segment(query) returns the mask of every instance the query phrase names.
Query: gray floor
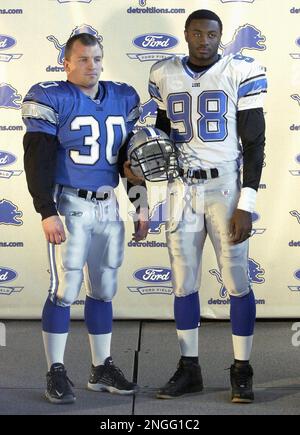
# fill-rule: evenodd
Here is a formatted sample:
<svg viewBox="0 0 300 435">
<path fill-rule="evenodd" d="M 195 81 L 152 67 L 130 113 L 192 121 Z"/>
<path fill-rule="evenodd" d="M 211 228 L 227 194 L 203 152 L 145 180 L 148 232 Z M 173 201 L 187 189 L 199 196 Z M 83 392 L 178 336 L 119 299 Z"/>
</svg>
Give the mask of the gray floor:
<svg viewBox="0 0 300 435">
<path fill-rule="evenodd" d="M 77 400 L 74 405 L 57 406 L 49 404 L 43 398 L 46 371 L 40 329 L 40 321 L 6 321 L 7 338 L 6 347 L 0 347 L 0 414 L 82 414 L 105 415 L 144 415 L 261 414 L 300 414 L 300 349 L 292 346 L 292 321 L 262 322 L 257 323 L 252 362 L 255 372 L 255 402 L 250 405 L 232 405 L 229 400 L 229 368 L 232 359 L 230 323 L 226 322 L 204 322 L 199 335 L 200 358 L 205 386 L 203 393 L 171 400 L 155 400 L 155 392 L 158 387 L 166 382 L 175 370 L 179 356 L 175 330 L 173 322 L 127 321 L 118 321 L 114 323 L 112 354 L 117 365 L 121 367 L 128 378 L 132 379 L 137 376 L 141 390 L 134 398 L 87 391 L 86 386 L 90 365 L 90 356 L 86 330 L 83 322 L 73 321 L 68 343 L 65 362 L 69 377 L 74 381 Z"/>
</svg>

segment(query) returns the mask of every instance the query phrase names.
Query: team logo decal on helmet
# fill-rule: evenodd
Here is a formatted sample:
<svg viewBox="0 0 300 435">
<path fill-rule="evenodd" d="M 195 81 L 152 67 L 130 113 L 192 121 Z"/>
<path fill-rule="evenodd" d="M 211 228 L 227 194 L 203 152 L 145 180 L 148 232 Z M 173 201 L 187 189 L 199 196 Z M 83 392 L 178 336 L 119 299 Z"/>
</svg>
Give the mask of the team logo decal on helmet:
<svg viewBox="0 0 300 435">
<path fill-rule="evenodd" d="M 177 154 L 174 144 L 167 134 L 159 129 L 150 127 L 148 128 L 143 128 L 134 135 L 129 142 L 128 149 L 128 158 L 131 164 L 131 169 L 134 174 L 151 182 L 164 181 L 175 178 L 179 176 L 179 168 Z"/>
</svg>

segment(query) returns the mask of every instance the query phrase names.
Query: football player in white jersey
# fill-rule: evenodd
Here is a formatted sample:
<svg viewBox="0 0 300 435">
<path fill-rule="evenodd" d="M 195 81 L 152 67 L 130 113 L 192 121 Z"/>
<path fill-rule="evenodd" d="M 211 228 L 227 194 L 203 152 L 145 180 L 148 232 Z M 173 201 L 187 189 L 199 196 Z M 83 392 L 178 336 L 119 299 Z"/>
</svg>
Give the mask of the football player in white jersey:
<svg viewBox="0 0 300 435">
<path fill-rule="evenodd" d="M 70 38 L 66 44 L 64 65 L 68 81 L 46 82 L 34 85 L 24 99 L 22 113 L 27 132 L 24 137 L 24 163 L 28 185 L 37 212 L 41 214 L 43 228 L 48 244 L 51 278 L 51 285 L 42 315 L 43 337 L 48 367 L 46 397 L 52 404 L 74 403 L 75 396 L 64 366 L 64 354 L 70 322 L 70 307 L 77 299 L 84 276 L 87 293 L 85 304 L 85 319 L 89 335 L 92 357 L 92 366 L 88 388 L 94 391 L 107 391 L 120 394 L 133 394 L 135 387 L 114 364 L 110 352 L 112 329 L 112 301 L 117 289 L 117 271 L 123 260 L 124 242 L 124 226 L 118 214 L 118 207 L 114 191 L 119 181 L 119 173 L 123 176 L 123 164 L 126 159 L 127 143 L 135 123 L 139 117 L 139 98 L 135 90 L 127 84 L 99 80 L 102 69 L 103 47 L 93 35 L 83 33 Z M 135 239 L 140 240 L 146 237 L 148 226 L 146 206 L 145 212 L 140 208 L 135 227 Z"/>
<path fill-rule="evenodd" d="M 159 62 L 152 66 L 148 90 L 159 106 L 156 127 L 166 132 L 174 141 L 178 150 L 181 176 L 169 184 L 170 214 L 166 229 L 175 298 L 174 313 L 181 356 L 176 372 L 158 394 L 157 398 L 173 398 L 185 394 L 201 391 L 203 387 L 201 371 L 198 359 L 198 328 L 200 320 L 199 294 L 202 253 L 206 237 L 211 238 L 224 284 L 230 297 L 234 361 L 231 367 L 232 402 L 252 403 L 254 397 L 252 387 L 253 370 L 249 362 L 252 345 L 256 310 L 254 294 L 250 286 L 248 272 L 248 239 L 251 235 L 253 212 L 263 164 L 265 137 L 265 126 L 263 110 L 263 102 L 267 86 L 265 71 L 254 59 L 238 54 L 232 54 L 222 57 L 218 52 L 222 31 L 222 22 L 214 12 L 207 10 L 197 10 L 188 17 L 185 26 L 185 38 L 188 45 L 189 55 L 185 57 L 175 56 Z M 240 163 L 242 157 L 243 171 L 240 177 Z"/>
</svg>

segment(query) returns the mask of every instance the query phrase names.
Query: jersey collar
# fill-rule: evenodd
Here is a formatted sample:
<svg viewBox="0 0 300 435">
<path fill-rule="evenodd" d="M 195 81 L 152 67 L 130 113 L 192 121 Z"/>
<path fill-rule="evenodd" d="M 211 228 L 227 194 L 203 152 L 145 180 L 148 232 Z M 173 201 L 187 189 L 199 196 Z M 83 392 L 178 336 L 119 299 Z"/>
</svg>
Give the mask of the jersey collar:
<svg viewBox="0 0 300 435">
<path fill-rule="evenodd" d="M 197 80 L 202 76 L 213 66 L 221 59 L 221 56 L 219 54 L 218 60 L 214 63 L 205 67 L 204 67 L 203 71 L 197 72 L 193 71 L 188 65 L 187 63 L 190 57 L 186 56 L 181 59 L 182 65 L 185 71 L 189 76 L 195 80 Z"/>
<path fill-rule="evenodd" d="M 76 88 L 80 94 L 81 94 L 87 98 L 92 101 L 96 104 L 101 104 L 104 98 L 106 93 L 104 85 L 100 82 L 98 82 L 98 90 L 96 95 L 94 99 L 84 93 L 78 86 L 71 82 L 67 80 L 66 82 L 70 85 Z"/>
</svg>

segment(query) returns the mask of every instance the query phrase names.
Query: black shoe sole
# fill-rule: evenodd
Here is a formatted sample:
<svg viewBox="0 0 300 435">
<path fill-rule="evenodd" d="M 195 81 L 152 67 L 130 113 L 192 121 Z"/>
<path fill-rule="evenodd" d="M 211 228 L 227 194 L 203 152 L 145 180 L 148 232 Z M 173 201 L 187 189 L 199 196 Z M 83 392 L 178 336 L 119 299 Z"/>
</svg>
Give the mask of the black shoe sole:
<svg viewBox="0 0 300 435">
<path fill-rule="evenodd" d="M 104 384 L 96 383 L 94 384 L 89 382 L 87 386 L 88 390 L 96 392 L 108 392 L 112 394 L 127 395 L 131 395 L 137 392 L 138 390 L 138 388 L 136 387 L 131 390 L 121 390 L 111 386 L 108 386 Z"/>
<path fill-rule="evenodd" d="M 192 391 L 190 391 L 175 395 L 171 395 L 166 393 L 160 392 L 157 393 L 156 398 L 159 399 L 175 399 L 184 396 L 191 395 L 195 395 L 200 393 L 203 391 L 203 387 L 198 387 L 200 388 L 195 389 Z"/>
<path fill-rule="evenodd" d="M 61 399 L 59 399 L 52 397 L 46 390 L 45 395 L 46 400 L 53 404 L 60 405 L 68 404 L 72 404 L 76 401 L 76 397 L 74 396 L 67 396 Z"/>
</svg>

